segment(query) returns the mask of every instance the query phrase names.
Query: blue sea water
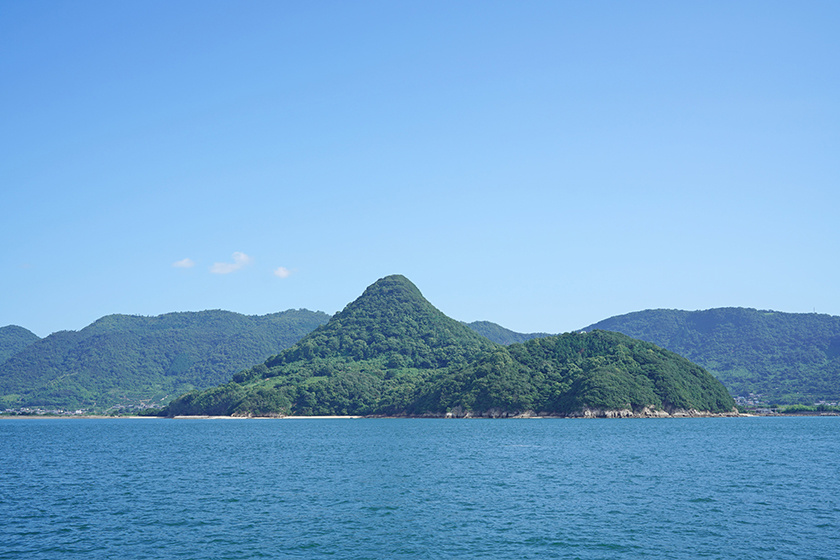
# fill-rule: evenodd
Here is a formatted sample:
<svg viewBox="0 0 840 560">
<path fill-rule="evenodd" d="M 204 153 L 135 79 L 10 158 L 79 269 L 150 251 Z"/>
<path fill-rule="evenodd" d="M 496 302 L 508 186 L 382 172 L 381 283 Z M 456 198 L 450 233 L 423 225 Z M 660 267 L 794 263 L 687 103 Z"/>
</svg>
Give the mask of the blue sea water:
<svg viewBox="0 0 840 560">
<path fill-rule="evenodd" d="M 399 558 L 730 559 L 772 558 L 835 559 L 840 557 L 840 417 L 624 420 L 433 420 L 385 419 L 185 420 L 141 419 L 79 420 L 0 420 L 0 559 L 231 559 L 286 558 L 381 559 Z"/>
</svg>

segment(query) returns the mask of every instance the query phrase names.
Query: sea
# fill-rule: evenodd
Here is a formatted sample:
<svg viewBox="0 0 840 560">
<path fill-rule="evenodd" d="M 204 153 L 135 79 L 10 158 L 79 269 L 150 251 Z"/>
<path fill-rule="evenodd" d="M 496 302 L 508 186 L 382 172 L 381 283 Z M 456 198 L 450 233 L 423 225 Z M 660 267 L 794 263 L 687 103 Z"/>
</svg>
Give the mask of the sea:
<svg viewBox="0 0 840 560">
<path fill-rule="evenodd" d="M 743 417 L 739 418 L 629 419 L 12 419 L 0 420 L 0 559 L 55 560 L 133 559 L 546 559 L 840 559 L 840 417 Z"/>
</svg>

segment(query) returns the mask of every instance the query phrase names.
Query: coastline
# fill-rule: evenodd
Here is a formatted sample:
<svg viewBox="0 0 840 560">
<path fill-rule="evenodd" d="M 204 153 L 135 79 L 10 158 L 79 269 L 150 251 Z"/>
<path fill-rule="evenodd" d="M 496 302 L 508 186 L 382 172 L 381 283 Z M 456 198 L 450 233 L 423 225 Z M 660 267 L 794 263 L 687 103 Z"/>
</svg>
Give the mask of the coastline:
<svg viewBox="0 0 840 560">
<path fill-rule="evenodd" d="M 668 412 L 645 409 L 637 413 L 627 410 L 587 410 L 570 415 L 537 414 L 529 411 L 519 414 L 493 414 L 493 412 L 481 414 L 466 413 L 457 415 L 450 413 L 443 414 L 405 415 L 386 416 L 382 415 L 302 415 L 240 416 L 182 415 L 171 417 L 131 415 L 112 416 L 108 415 L 0 415 L 0 421 L 7 419 L 56 420 L 62 419 L 81 420 L 101 419 L 118 420 L 122 419 L 129 420 L 147 419 L 156 420 L 308 420 L 359 419 L 452 419 L 456 420 L 485 419 L 531 419 L 535 420 L 572 419 L 661 419 L 696 418 L 745 418 L 768 417 L 807 417 L 840 416 L 839 412 L 812 412 L 808 411 L 787 413 L 741 413 L 737 412 L 713 413 L 693 410 Z"/>
</svg>

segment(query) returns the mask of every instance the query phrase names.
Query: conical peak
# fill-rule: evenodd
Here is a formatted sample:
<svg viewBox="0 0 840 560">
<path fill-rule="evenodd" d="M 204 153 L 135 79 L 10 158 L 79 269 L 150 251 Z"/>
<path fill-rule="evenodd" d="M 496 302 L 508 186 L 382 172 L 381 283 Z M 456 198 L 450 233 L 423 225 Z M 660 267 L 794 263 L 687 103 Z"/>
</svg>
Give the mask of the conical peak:
<svg viewBox="0 0 840 560">
<path fill-rule="evenodd" d="M 335 316 L 339 318 L 347 318 L 360 315 L 367 318 L 378 315 L 386 315 L 407 313 L 411 314 L 421 311 L 439 313 L 423 296 L 419 289 L 403 275 L 390 275 L 378 280 L 367 288 L 360 297 L 347 305 L 344 310 Z"/>
<path fill-rule="evenodd" d="M 280 357 L 267 362 L 268 367 L 316 358 L 342 357 L 358 360 L 386 360 L 398 355 L 402 358 L 391 360 L 400 366 L 428 368 L 463 362 L 466 358 L 496 345 L 474 332 L 465 325 L 446 316 L 423 297 L 419 289 L 404 276 L 392 275 L 380 279 L 368 287 L 361 296 L 349 304 L 326 324 L 310 334 Z"/>
<path fill-rule="evenodd" d="M 423 298 L 422 293 L 409 279 L 402 275 L 389 275 L 378 280 L 366 289 L 362 296 L 379 293 L 385 295 L 398 295 L 402 294 L 409 295 L 416 297 Z"/>
</svg>

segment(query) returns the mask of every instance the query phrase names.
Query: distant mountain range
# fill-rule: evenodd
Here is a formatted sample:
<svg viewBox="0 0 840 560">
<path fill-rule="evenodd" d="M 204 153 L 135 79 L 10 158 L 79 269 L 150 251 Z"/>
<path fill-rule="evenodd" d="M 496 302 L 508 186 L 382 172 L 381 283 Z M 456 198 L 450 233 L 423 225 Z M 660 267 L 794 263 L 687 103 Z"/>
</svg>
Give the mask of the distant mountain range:
<svg viewBox="0 0 840 560">
<path fill-rule="evenodd" d="M 327 314 L 305 310 L 288 311 L 261 316 L 248 316 L 225 311 L 212 311 L 172 313 L 155 317 L 111 315 L 102 318 L 80 331 L 60 331 L 41 339 L 25 329 L 13 326 L 0 329 L 0 351 L 9 356 L 0 366 L 0 408 L 34 407 L 95 410 L 100 411 L 115 407 L 158 406 L 189 390 L 211 386 L 228 381 L 234 373 L 288 347 L 329 319 Z"/>
<path fill-rule="evenodd" d="M 155 317 L 108 315 L 80 331 L 60 331 L 42 339 L 21 326 L 0 327 L 0 409 L 27 407 L 104 410 L 115 407 L 160 406 L 179 394 L 228 382 L 235 374 L 289 348 L 331 318 L 327 314 L 300 309 L 262 316 L 248 316 L 222 311 L 172 313 Z M 840 401 L 840 317 L 812 314 L 796 314 L 740 308 L 720 308 L 703 311 L 649 310 L 612 317 L 581 330 L 609 330 L 652 343 L 696 362 L 718 378 L 734 396 L 761 395 L 766 402 L 811 404 L 822 400 L 832 402 Z M 550 336 L 546 333 L 518 333 L 487 321 L 460 323 L 495 344 L 510 345 Z"/>
<path fill-rule="evenodd" d="M 583 330 L 601 329 L 618 332 L 650 342 L 679 354 L 701 365 L 722 381 L 734 396 L 760 395 L 768 402 L 810 404 L 820 401 L 840 402 L 840 317 L 820 314 L 798 314 L 742 308 L 718 308 L 703 311 L 647 310 L 613 317 L 591 325 Z"/>
<path fill-rule="evenodd" d="M 676 354 L 621 334 L 598 331 L 589 334 L 567 333 L 504 346 L 491 341 L 436 309 L 406 277 L 396 275 L 380 279 L 338 314 L 295 345 L 247 371 L 236 374 L 231 383 L 181 396 L 166 407 L 165 415 L 318 415 L 511 416 L 526 413 L 566 416 L 605 415 L 664 415 L 678 413 L 725 413 L 734 410 L 734 401 L 720 382 L 703 369 Z"/>
</svg>

